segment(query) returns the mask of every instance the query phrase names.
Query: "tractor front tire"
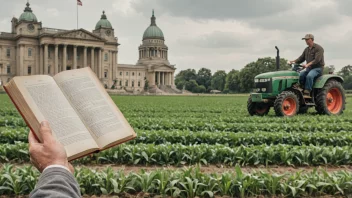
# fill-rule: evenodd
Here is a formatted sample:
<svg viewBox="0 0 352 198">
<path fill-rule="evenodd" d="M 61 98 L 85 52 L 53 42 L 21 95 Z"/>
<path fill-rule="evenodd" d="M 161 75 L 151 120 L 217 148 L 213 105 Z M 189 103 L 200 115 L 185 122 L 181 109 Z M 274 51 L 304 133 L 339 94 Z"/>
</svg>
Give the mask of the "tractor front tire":
<svg viewBox="0 0 352 198">
<path fill-rule="evenodd" d="M 263 103 L 258 103 L 252 102 L 252 100 L 250 96 L 247 103 L 247 109 L 250 115 L 253 116 L 255 115 L 260 116 L 264 116 L 268 114 L 270 110 L 270 108 L 269 104 Z"/>
<path fill-rule="evenodd" d="M 283 91 L 282 93 L 277 96 L 277 98 L 274 103 L 274 109 L 277 116 L 283 116 L 290 117 L 295 116 L 298 112 L 300 107 L 299 102 L 299 100 L 297 96 L 294 92 L 290 91 Z"/>
<path fill-rule="evenodd" d="M 317 94 L 316 99 L 316 110 L 319 114 L 326 115 L 338 115 L 342 114 L 345 109 L 346 99 L 345 93 L 341 83 L 335 80 L 329 80 L 324 86 Z"/>
</svg>

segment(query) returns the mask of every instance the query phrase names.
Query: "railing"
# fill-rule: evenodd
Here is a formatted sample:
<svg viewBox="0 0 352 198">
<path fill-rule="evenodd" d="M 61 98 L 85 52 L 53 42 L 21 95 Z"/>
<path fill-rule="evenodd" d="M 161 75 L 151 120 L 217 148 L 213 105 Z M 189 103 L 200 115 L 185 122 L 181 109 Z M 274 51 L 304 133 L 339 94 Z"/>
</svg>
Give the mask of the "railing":
<svg viewBox="0 0 352 198">
<path fill-rule="evenodd" d="M 54 34 L 62 32 L 65 32 L 69 30 L 56 29 L 52 28 L 42 28 L 40 32 L 40 34 L 45 34 L 43 33 L 50 34 Z"/>
<path fill-rule="evenodd" d="M 15 36 L 15 34 L 5 32 L 1 32 L 0 35 L 0 37 L 7 38 L 11 38 Z"/>
</svg>

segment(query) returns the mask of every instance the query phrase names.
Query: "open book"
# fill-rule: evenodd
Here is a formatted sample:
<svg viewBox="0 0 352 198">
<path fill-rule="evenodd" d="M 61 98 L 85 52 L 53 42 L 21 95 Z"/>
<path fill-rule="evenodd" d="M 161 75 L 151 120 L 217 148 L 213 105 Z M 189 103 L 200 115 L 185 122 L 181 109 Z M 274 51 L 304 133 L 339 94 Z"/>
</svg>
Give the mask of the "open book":
<svg viewBox="0 0 352 198">
<path fill-rule="evenodd" d="M 52 77 L 47 75 L 40 75 L 15 77 L 3 87 L 8 94 L 23 118 L 38 140 L 42 143 L 42 139 L 39 132 L 41 122 L 45 120 L 49 121 L 54 136 L 59 142 L 63 144 L 67 153 L 69 161 L 100 151 L 133 139 L 136 137 L 136 133 L 127 121 L 108 94 L 95 74 L 89 67 L 80 69 L 64 71 Z"/>
</svg>

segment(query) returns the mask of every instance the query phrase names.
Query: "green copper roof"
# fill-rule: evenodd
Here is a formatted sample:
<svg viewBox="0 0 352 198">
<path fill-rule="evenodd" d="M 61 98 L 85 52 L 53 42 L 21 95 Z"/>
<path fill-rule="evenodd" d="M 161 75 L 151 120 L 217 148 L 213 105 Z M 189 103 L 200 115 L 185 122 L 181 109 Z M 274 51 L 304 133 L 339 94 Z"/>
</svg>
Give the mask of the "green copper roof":
<svg viewBox="0 0 352 198">
<path fill-rule="evenodd" d="M 160 39 L 164 40 L 164 36 L 162 31 L 156 24 L 156 17 L 154 15 L 154 9 L 153 12 L 151 19 L 151 24 L 145 31 L 143 36 L 143 40 L 148 39 Z"/>
<path fill-rule="evenodd" d="M 29 7 L 30 5 L 28 1 L 26 5 L 27 5 L 27 6 L 24 11 L 24 13 L 22 13 L 19 19 L 19 21 L 35 22 L 37 22 L 37 18 L 36 17 L 33 13 L 31 8 Z"/>
<path fill-rule="evenodd" d="M 95 29 L 98 30 L 96 29 L 105 28 L 111 28 L 112 30 L 112 27 L 111 23 L 107 20 L 107 16 L 105 15 L 105 11 L 103 11 L 103 15 L 102 13 L 101 18 L 96 25 Z"/>
</svg>

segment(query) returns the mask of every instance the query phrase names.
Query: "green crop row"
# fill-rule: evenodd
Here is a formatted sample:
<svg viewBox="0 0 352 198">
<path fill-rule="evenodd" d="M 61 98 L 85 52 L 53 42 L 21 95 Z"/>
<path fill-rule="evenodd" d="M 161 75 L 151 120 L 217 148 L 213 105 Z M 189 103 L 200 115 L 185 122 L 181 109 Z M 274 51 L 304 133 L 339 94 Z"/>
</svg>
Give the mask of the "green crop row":
<svg viewBox="0 0 352 198">
<path fill-rule="evenodd" d="M 178 144 L 164 144 L 160 145 L 148 144 L 139 144 L 135 145 L 123 144 L 119 146 L 75 161 L 76 164 L 107 164 L 111 163 L 116 164 L 143 165 L 174 165 L 178 166 L 187 164 L 187 165 L 200 163 L 205 164 L 222 164 L 232 166 L 238 164 L 243 166 L 250 165 L 278 165 L 301 166 L 334 165 L 347 165 L 352 164 L 352 147 L 312 146 L 271 145 L 271 146 L 264 145 L 247 147 L 246 146 L 234 147 L 233 148 L 222 145 L 206 145 L 208 144 L 186 146 Z M 0 145 L 0 162 L 29 162 L 28 149 L 26 143 L 17 143 L 15 144 L 6 144 Z"/>
<path fill-rule="evenodd" d="M 209 132 L 203 131 L 195 132 L 174 130 L 170 131 L 151 131 L 137 130 L 137 138 L 133 141 L 127 142 L 127 144 L 153 144 L 157 145 L 170 143 L 171 144 L 181 144 L 186 145 L 203 144 L 207 144 L 211 145 L 220 144 L 226 145 L 231 147 L 245 145 L 245 146 L 266 144 L 269 145 L 285 144 L 290 145 L 313 145 L 320 146 L 324 145 L 329 146 L 348 146 L 352 145 L 352 134 L 349 132 L 343 132 L 337 133 L 333 132 L 299 133 L 275 132 L 234 133 L 230 132 Z M 28 128 L 23 127 L 15 129 L 0 128 L 0 143 L 7 143 L 12 144 L 17 141 L 27 142 Z"/>
<path fill-rule="evenodd" d="M 161 170 L 157 170 L 149 172 L 142 170 L 137 173 L 126 173 L 122 170 L 116 171 L 110 168 L 99 171 L 83 168 L 75 170 L 75 176 L 80 186 L 82 195 L 121 195 L 141 193 L 145 194 L 177 197 L 185 197 L 189 198 L 200 197 L 231 196 L 229 197 L 243 197 L 263 195 L 270 196 L 299 197 L 305 196 L 336 195 L 349 195 L 352 191 L 352 174 L 344 171 L 329 173 L 322 170 L 315 170 L 309 173 L 305 173 L 299 172 L 291 174 L 272 174 L 260 171 L 250 174 L 244 173 L 237 165 L 234 171 L 217 174 L 213 173 L 211 174 L 203 173 L 199 167 L 180 170 L 182 171 Z M 29 166 L 15 169 L 12 165 L 5 165 L 0 172 L 0 194 L 5 195 L 27 195 L 34 189 L 40 173 Z"/>
</svg>

